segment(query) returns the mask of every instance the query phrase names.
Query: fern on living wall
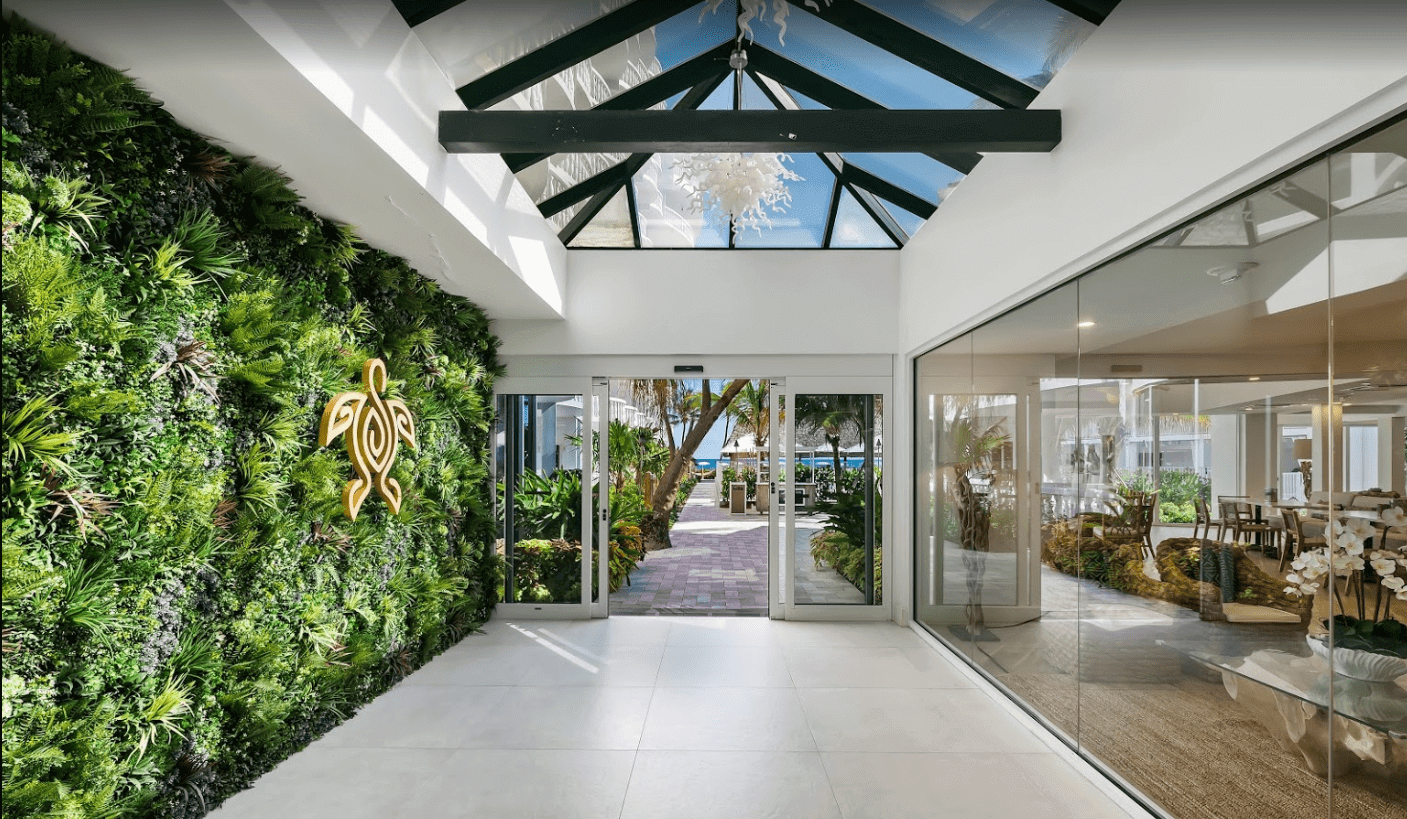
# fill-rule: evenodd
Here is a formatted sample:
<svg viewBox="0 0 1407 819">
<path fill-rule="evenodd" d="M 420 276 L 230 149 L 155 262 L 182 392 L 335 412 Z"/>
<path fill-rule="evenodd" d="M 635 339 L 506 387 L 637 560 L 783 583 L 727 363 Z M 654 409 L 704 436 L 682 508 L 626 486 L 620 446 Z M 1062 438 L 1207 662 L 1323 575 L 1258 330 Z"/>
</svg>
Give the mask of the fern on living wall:
<svg viewBox="0 0 1407 819">
<path fill-rule="evenodd" d="M 203 814 L 485 620 L 495 598 L 487 450 L 497 343 L 481 310 L 440 290 L 400 259 L 359 242 L 351 228 L 308 211 L 281 172 L 232 154 L 181 126 L 122 74 L 86 58 L 12 17 L 3 28 L 3 351 L 0 355 L 0 420 L 5 436 L 0 502 L 3 524 L 3 799 L 6 816 L 194 817 Z M 359 387 L 362 361 L 385 356 L 395 394 L 414 411 L 423 446 L 404 455 L 394 474 L 407 493 L 399 516 L 370 500 L 354 523 L 341 514 L 340 492 L 352 473 L 344 451 L 315 445 L 320 411 L 332 393 Z"/>
</svg>

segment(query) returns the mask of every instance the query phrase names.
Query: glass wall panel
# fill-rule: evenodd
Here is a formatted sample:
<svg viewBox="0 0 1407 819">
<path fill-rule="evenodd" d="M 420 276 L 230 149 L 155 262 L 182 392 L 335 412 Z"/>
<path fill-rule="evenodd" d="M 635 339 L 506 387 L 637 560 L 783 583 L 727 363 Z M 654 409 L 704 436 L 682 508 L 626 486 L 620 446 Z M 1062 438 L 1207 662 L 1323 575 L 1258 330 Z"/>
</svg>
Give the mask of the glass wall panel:
<svg viewBox="0 0 1407 819">
<path fill-rule="evenodd" d="M 882 603 L 882 510 L 883 396 L 864 394 L 797 394 L 794 414 L 796 436 L 793 499 L 797 512 L 793 532 L 793 591 L 797 605 L 874 605 Z"/>
<path fill-rule="evenodd" d="M 1407 794 L 1407 546 L 1407 125 L 1400 122 L 1258 190 L 916 359 L 915 612 L 924 624 L 1144 797 L 1174 817 L 1372 817 L 1401 815 Z"/>
<path fill-rule="evenodd" d="M 1258 231 L 1264 214 L 1258 193 L 1220 209 L 1191 226 L 1189 243 L 1149 247 L 1080 279 L 1083 434 L 1102 441 L 1104 462 L 1089 484 L 1105 508 L 1086 519 L 1080 614 L 1080 744 L 1174 815 L 1275 815 L 1287 795 L 1307 806 L 1327 800 L 1327 786 L 1300 757 L 1322 757 L 1328 748 L 1323 732 L 1297 736 L 1295 753 L 1286 754 L 1280 713 L 1304 686 L 1327 681 L 1327 667 L 1317 667 L 1304 640 L 1309 612 L 1301 599 L 1285 594 L 1283 511 L 1277 504 L 1279 416 L 1300 412 L 1296 398 L 1324 395 L 1328 372 L 1328 224 L 1320 218 L 1272 235 Z M 1212 784 L 1231 776 L 1246 784 L 1234 809 L 1217 805 Z M 1289 782 L 1263 787 L 1263 755 L 1295 774 Z M 1322 162 L 1289 180 L 1303 187 L 1321 184 L 1327 169 Z M 1173 765 L 1180 771 L 1176 782 L 1159 774 Z M 1202 509 L 1212 531 L 1197 523 Z M 1307 537 L 1317 527 L 1305 517 Z M 1281 201 L 1269 213 L 1281 219 Z"/>
<path fill-rule="evenodd" d="M 1407 471 L 1403 464 L 1407 402 L 1407 125 L 1404 121 L 1329 157 L 1327 197 L 1332 209 L 1299 193 L 1301 204 L 1329 214 L 1333 341 L 1333 384 L 1311 433 L 1323 433 L 1330 446 L 1322 487 L 1340 507 L 1333 512 L 1347 541 L 1348 577 L 1339 580 L 1331 611 L 1322 596 L 1315 621 L 1334 615 L 1331 643 L 1335 672 L 1331 692 L 1316 692 L 1333 698 L 1331 779 L 1334 817 L 1365 817 L 1381 798 L 1402 812 L 1407 804 L 1407 680 L 1407 648 L 1400 623 L 1407 622 L 1407 525 Z M 1361 541 L 1363 552 L 1352 558 Z"/>
<path fill-rule="evenodd" d="M 496 509 L 501 531 L 496 548 L 505 565 L 499 601 L 511 603 L 582 603 L 582 489 L 583 395 L 499 395 L 495 433 Z"/>
</svg>

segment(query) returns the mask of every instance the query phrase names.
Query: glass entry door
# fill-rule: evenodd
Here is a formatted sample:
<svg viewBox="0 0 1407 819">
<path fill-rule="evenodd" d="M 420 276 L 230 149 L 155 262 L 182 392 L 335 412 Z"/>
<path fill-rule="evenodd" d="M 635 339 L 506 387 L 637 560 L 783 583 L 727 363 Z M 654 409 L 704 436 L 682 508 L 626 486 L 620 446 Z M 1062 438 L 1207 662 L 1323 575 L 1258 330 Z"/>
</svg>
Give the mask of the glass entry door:
<svg viewBox="0 0 1407 819">
<path fill-rule="evenodd" d="M 494 442 L 495 511 L 499 532 L 494 547 L 503 568 L 498 590 L 500 613 L 518 617 L 589 617 L 596 588 L 593 577 L 596 505 L 592 499 L 599 436 L 592 435 L 598 413 L 590 385 L 579 379 L 502 379 L 498 386 Z"/>
<path fill-rule="evenodd" d="M 887 619 L 883 573 L 887 528 L 883 517 L 885 416 L 890 378 L 856 377 L 852 378 L 788 378 L 782 413 L 781 459 L 775 491 L 785 520 L 779 533 L 779 555 L 785 579 L 781 593 L 786 619 Z"/>
</svg>

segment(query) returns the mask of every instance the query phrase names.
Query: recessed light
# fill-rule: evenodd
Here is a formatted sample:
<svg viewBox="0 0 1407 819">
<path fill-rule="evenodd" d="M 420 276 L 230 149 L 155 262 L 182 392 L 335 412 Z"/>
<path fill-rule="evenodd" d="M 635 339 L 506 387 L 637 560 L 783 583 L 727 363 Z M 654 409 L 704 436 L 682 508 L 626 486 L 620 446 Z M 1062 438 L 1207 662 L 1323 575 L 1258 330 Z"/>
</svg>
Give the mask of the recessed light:
<svg viewBox="0 0 1407 819">
<path fill-rule="evenodd" d="M 1082 328 L 1088 328 L 1096 326 L 1096 322 L 1089 320 L 1085 320 L 1087 321 L 1082 321 L 1077 324 L 1077 327 Z"/>
<path fill-rule="evenodd" d="M 1243 410 L 1248 412 L 1253 411 L 1254 411 L 1255 408 L 1251 406 L 1250 406 L 1243 407 Z"/>
<path fill-rule="evenodd" d="M 1253 382 L 1261 380 L 1261 377 L 1257 376 L 1253 376 L 1248 379 Z"/>
</svg>

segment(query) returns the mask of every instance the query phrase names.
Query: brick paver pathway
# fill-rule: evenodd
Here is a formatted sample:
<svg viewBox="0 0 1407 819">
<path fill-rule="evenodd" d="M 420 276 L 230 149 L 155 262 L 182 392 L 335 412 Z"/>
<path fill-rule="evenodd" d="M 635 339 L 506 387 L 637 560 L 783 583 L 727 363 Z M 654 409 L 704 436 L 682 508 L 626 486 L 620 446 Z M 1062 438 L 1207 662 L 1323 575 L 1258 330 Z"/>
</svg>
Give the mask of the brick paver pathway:
<svg viewBox="0 0 1407 819">
<path fill-rule="evenodd" d="M 651 552 L 631 576 L 631 583 L 610 596 L 611 615 L 704 613 L 766 616 L 768 609 L 767 518 L 759 515 L 733 515 L 717 506 L 713 482 L 701 482 L 693 491 L 671 533 L 673 548 Z M 809 552 L 809 537 L 822 526 L 817 518 L 803 517 L 798 520 L 793 552 L 797 576 L 793 585 L 799 603 L 863 604 L 859 589 L 828 567 L 816 567 Z"/>
<path fill-rule="evenodd" d="M 695 487 L 671 533 L 673 548 L 651 552 L 631 576 L 631 583 L 610 595 L 610 614 L 674 614 L 715 609 L 717 614 L 766 615 L 768 606 L 767 561 L 767 519 L 762 516 L 732 516 L 715 503 L 713 482 L 705 481 Z"/>
</svg>

